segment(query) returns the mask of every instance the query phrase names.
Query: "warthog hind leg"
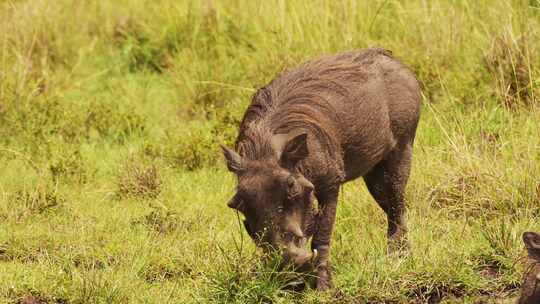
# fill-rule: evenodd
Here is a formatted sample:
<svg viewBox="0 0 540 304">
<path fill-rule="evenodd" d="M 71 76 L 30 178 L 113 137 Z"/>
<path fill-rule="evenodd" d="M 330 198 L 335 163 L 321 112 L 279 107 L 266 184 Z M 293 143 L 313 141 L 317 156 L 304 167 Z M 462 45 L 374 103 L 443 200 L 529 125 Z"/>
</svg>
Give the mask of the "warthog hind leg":
<svg viewBox="0 0 540 304">
<path fill-rule="evenodd" d="M 409 175 L 412 155 L 412 145 L 408 143 L 407 144 L 399 145 L 382 161 L 377 164 L 369 173 L 364 176 L 365 182 L 369 191 L 378 204 L 387 215 L 388 225 L 388 249 L 389 253 L 404 251 L 408 249 L 406 218 L 405 217 L 406 210 L 404 197 L 405 189 Z"/>
</svg>

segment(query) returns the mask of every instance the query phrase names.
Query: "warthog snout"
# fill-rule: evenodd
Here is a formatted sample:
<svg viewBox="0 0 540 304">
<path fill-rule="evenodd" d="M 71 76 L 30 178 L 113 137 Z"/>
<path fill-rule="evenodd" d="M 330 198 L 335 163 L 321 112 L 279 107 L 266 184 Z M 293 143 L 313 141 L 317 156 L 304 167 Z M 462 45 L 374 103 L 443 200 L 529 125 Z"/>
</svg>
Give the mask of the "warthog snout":
<svg viewBox="0 0 540 304">
<path fill-rule="evenodd" d="M 292 265 L 296 268 L 303 269 L 307 267 L 315 260 L 317 256 L 317 250 L 312 251 L 308 250 L 304 247 L 308 239 L 304 238 L 297 244 L 293 243 L 289 243 L 283 250 L 283 259 L 284 263 L 288 265 Z"/>
<path fill-rule="evenodd" d="M 313 253 L 303 248 L 292 248 L 285 251 L 284 256 L 285 261 L 287 261 L 292 263 L 296 266 L 302 266 L 311 260 L 313 256 Z"/>
</svg>

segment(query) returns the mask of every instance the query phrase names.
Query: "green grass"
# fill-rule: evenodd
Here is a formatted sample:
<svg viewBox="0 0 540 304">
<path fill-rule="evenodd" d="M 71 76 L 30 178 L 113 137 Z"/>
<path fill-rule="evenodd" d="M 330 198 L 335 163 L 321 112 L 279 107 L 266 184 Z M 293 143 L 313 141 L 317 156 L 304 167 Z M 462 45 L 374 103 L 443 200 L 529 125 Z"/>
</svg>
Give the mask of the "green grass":
<svg viewBox="0 0 540 304">
<path fill-rule="evenodd" d="M 521 283 L 522 231 L 540 229 L 540 1 L 520 1 L 211 1 L 72 1 L 5 0 L 0 3 L 0 302 L 17 303 L 31 297 L 46 303 L 421 303 L 438 298 L 447 303 L 513 301 Z M 233 143 L 239 121 L 252 93 L 282 71 L 318 55 L 378 45 L 392 50 L 397 57 L 412 67 L 423 84 L 425 96 L 415 149 L 413 170 L 407 193 L 412 253 L 406 258 L 386 256 L 385 219 L 360 180 L 345 185 L 340 198 L 332 255 L 335 288 L 328 293 L 286 291 L 287 275 L 259 262 L 257 250 L 239 224 L 237 215 L 225 206 L 234 189 L 234 177 L 226 171 L 218 145 Z"/>
</svg>

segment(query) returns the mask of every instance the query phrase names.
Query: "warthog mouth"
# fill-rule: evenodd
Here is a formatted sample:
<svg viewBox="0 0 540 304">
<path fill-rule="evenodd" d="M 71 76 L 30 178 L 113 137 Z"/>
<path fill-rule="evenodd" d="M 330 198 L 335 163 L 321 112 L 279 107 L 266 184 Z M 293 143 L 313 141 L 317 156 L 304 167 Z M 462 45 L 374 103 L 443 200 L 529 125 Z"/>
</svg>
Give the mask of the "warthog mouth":
<svg viewBox="0 0 540 304">
<path fill-rule="evenodd" d="M 280 268 L 292 267 L 296 270 L 301 271 L 306 271 L 310 269 L 315 264 L 318 257 L 318 252 L 316 248 L 310 251 L 302 249 L 292 253 L 287 251 L 283 256 L 282 267 Z"/>
</svg>

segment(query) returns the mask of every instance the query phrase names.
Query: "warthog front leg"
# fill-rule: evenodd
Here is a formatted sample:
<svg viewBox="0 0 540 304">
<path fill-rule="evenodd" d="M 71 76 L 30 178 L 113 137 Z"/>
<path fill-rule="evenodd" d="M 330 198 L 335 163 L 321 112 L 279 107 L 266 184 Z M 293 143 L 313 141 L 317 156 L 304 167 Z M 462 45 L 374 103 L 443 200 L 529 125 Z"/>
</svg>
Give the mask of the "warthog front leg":
<svg viewBox="0 0 540 304">
<path fill-rule="evenodd" d="M 324 290 L 331 287 L 331 272 L 329 263 L 330 251 L 330 244 L 335 220 L 337 203 L 338 199 L 339 187 L 336 187 L 336 189 L 316 194 L 321 214 L 318 219 L 318 225 L 312 240 L 312 249 L 317 251 L 317 256 L 315 260 L 316 284 L 316 290 Z"/>
</svg>

